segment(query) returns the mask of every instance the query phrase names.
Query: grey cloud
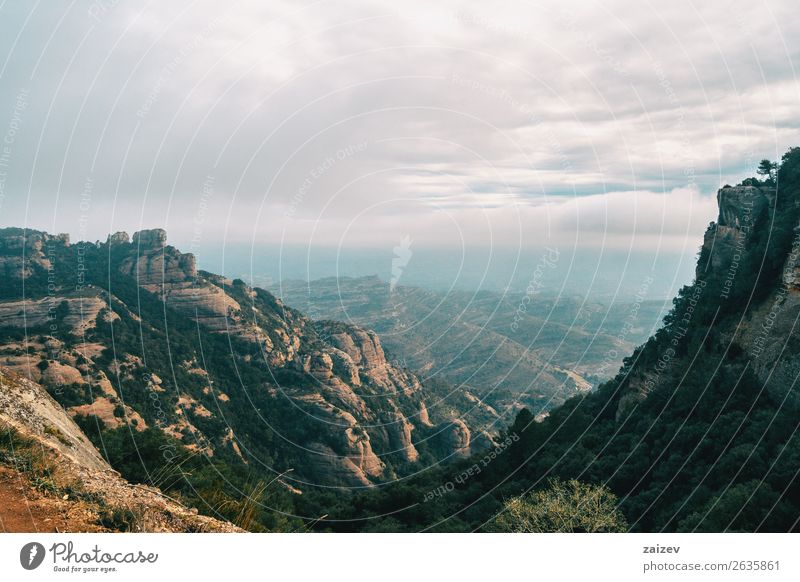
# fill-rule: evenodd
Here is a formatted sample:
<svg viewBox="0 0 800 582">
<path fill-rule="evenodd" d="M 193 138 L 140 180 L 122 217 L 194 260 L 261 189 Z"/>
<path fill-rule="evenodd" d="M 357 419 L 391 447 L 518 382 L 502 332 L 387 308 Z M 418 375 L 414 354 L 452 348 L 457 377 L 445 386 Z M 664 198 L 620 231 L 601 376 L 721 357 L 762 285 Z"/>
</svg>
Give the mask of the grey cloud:
<svg viewBox="0 0 800 582">
<path fill-rule="evenodd" d="M 570 221 L 563 217 L 565 198 L 602 196 L 615 209 L 628 191 L 631 200 L 645 200 L 635 191 L 651 191 L 642 207 L 651 226 L 663 223 L 664 210 L 656 198 L 682 188 L 696 187 L 696 217 L 681 215 L 668 232 L 676 246 L 706 220 L 716 186 L 741 179 L 760 157 L 774 157 L 796 141 L 796 105 L 800 91 L 794 69 L 800 25 L 793 2 L 770 3 L 768 9 L 744 1 L 725 6 L 678 1 L 656 6 L 622 2 L 576 3 L 432 3 L 419 2 L 253 3 L 174 2 L 156 6 L 121 3 L 58 5 L 34 11 L 20 3 L 5 3 L 0 14 L 0 46 L 9 58 L 0 82 L 0 132 L 21 86 L 30 89 L 30 104 L 17 142 L 1 209 L 3 223 L 68 231 L 98 239 L 111 230 L 165 225 L 176 243 L 191 237 L 200 203 L 209 205 L 204 236 L 238 240 L 275 241 L 288 232 L 299 241 L 314 224 L 319 243 L 338 244 L 344 232 L 354 244 L 370 244 L 388 228 L 392 237 L 423 224 L 440 234 L 439 244 L 460 244 L 460 234 L 429 216 L 431 204 L 447 211 L 447 220 L 484 238 L 483 209 L 502 225 L 552 212 L 565 238 L 574 235 Z M 621 237 L 633 218 L 619 211 L 613 223 L 596 226 Z M 213 198 L 201 201 L 203 183 L 212 175 Z M 363 142 L 368 146 L 339 160 L 338 152 Z M 89 178 L 92 184 L 90 209 L 81 204 Z M 367 208 L 370 220 L 352 220 Z"/>
</svg>

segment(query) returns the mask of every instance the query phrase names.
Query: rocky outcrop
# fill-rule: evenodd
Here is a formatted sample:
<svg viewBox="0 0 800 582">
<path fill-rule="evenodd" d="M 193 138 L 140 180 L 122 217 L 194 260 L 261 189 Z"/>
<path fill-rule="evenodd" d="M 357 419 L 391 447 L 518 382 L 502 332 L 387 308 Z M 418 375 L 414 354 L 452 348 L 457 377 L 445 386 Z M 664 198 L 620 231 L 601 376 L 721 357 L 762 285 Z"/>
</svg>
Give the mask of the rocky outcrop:
<svg viewBox="0 0 800 582">
<path fill-rule="evenodd" d="M 774 208 L 775 200 L 775 188 L 748 186 L 724 187 L 718 191 L 717 198 L 719 209 L 719 215 L 716 223 L 712 223 L 705 233 L 702 249 L 708 258 L 697 263 L 696 278 L 703 279 L 709 268 L 720 273 L 737 265 L 745 251 L 755 223 L 764 212 Z"/>
<path fill-rule="evenodd" d="M 471 433 L 468 426 L 460 419 L 456 419 L 442 429 L 442 433 L 446 443 L 453 456 L 463 458 L 469 456 L 471 451 Z"/>
<path fill-rule="evenodd" d="M 719 212 L 717 225 L 725 227 L 745 230 L 751 228 L 756 218 L 765 210 L 775 205 L 775 189 L 771 187 L 738 186 L 736 187 L 726 187 L 718 190 L 717 197 Z"/>
<path fill-rule="evenodd" d="M 373 450 L 370 435 L 361 427 L 353 414 L 339 408 L 328 402 L 321 394 L 299 394 L 296 399 L 313 415 L 315 421 L 323 423 L 328 426 L 328 443 L 312 443 L 308 448 L 310 455 L 309 459 L 313 470 L 307 473 L 311 475 L 326 475 L 326 481 L 333 480 L 333 484 L 344 486 L 371 485 L 371 479 L 380 477 L 383 473 L 385 466 Z"/>
<path fill-rule="evenodd" d="M 800 372 L 800 361 L 786 345 L 786 340 L 795 333 L 794 324 L 800 314 L 800 239 L 796 235 L 790 252 L 786 258 L 776 288 L 772 289 L 765 300 L 753 300 L 755 288 L 742 289 L 737 297 L 732 294 L 736 284 L 757 284 L 753 274 L 744 272 L 750 253 L 756 252 L 754 245 L 756 228 L 760 222 L 769 227 L 776 203 L 775 187 L 744 185 L 719 189 L 717 196 L 719 215 L 717 221 L 710 224 L 705 234 L 688 305 L 679 316 L 682 322 L 671 341 L 677 343 L 689 325 L 694 325 L 692 313 L 698 303 L 711 301 L 740 313 L 734 323 L 715 323 L 714 330 L 726 345 L 748 355 L 750 367 L 771 393 L 783 401 Z M 673 362 L 675 352 L 663 349 L 658 364 L 645 368 L 635 366 L 627 371 L 616 412 L 617 421 L 629 416 L 638 404 L 648 397 L 654 390 L 675 380 L 664 381 L 670 369 L 681 368 L 689 364 Z M 774 252 L 765 250 L 762 237 L 757 253 Z M 728 307 L 723 304 L 728 301 L 739 302 Z M 763 256 L 757 256 L 757 263 L 767 259 Z"/>
<path fill-rule="evenodd" d="M 413 463 L 419 459 L 419 454 L 413 443 L 412 437 L 412 433 L 414 426 L 398 408 L 390 416 L 390 421 L 387 427 L 390 437 L 390 442 L 393 449 L 401 454 L 402 458 L 407 462 Z"/>
<path fill-rule="evenodd" d="M 0 367 L 0 421 L 43 441 L 63 455 L 78 464 L 92 470 L 109 470 L 108 466 L 95 448 L 63 409 L 40 385 L 10 373 Z"/>
<path fill-rule="evenodd" d="M 421 387 L 416 377 L 393 366 L 388 362 L 379 338 L 375 332 L 336 322 L 318 322 L 317 331 L 321 339 L 341 353 L 347 356 L 358 371 L 359 382 L 364 381 L 381 388 L 387 393 L 396 393 L 400 392 L 408 395 L 418 391 Z M 349 367 L 346 360 L 343 365 Z"/>
<path fill-rule="evenodd" d="M 65 234 L 51 235 L 43 232 L 17 228 L 0 229 L 0 275 L 8 278 L 17 279 L 30 276 L 37 267 L 46 270 L 52 268 L 48 246 L 53 245 L 69 246 L 69 236 Z"/>
<path fill-rule="evenodd" d="M 79 337 L 95 326 L 98 314 L 109 307 L 100 291 L 95 289 L 87 289 L 66 294 L 58 294 L 39 299 L 29 299 L 17 301 L 0 301 L 0 326 L 32 330 L 38 327 L 46 327 L 51 332 L 69 333 Z M 51 329 L 53 325 L 57 326 L 56 330 Z"/>
<path fill-rule="evenodd" d="M 127 232 L 122 231 L 118 231 L 113 234 L 109 235 L 107 239 L 107 244 L 111 245 L 115 245 L 126 244 L 130 243 L 130 238 Z"/>
<path fill-rule="evenodd" d="M 134 233 L 132 243 L 143 249 L 161 249 L 166 245 L 167 239 L 167 234 L 165 230 L 161 229 L 151 229 L 149 230 L 144 230 Z"/>
<path fill-rule="evenodd" d="M 166 233 L 161 229 L 137 232 L 133 237 L 134 249 L 130 256 L 121 262 L 119 269 L 122 273 L 134 277 L 141 286 L 159 286 L 167 284 L 192 282 L 197 277 L 196 260 L 193 254 L 180 253 L 172 247 L 165 246 L 166 240 Z"/>
</svg>

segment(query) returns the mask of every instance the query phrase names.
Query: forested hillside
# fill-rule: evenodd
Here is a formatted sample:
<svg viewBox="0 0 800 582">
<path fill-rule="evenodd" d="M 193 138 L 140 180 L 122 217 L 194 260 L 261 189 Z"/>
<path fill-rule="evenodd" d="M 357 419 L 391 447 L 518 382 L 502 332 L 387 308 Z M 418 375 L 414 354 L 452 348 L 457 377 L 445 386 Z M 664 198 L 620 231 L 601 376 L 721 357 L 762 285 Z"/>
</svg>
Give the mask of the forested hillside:
<svg viewBox="0 0 800 582">
<path fill-rule="evenodd" d="M 616 377 L 591 394 L 573 398 L 540 423 L 523 410 L 493 452 L 362 495 L 358 501 L 342 502 L 319 527 L 340 530 L 464 531 L 481 530 L 526 531 L 797 531 L 800 506 L 797 375 L 800 371 L 800 345 L 797 339 L 797 322 L 800 312 L 800 250 L 796 233 L 800 218 L 800 148 L 792 148 L 775 167 L 762 163 L 763 173 L 734 187 L 726 186 L 718 192 L 719 219 L 708 227 L 698 258 L 695 281 L 681 290 L 660 330 L 626 360 Z"/>
</svg>

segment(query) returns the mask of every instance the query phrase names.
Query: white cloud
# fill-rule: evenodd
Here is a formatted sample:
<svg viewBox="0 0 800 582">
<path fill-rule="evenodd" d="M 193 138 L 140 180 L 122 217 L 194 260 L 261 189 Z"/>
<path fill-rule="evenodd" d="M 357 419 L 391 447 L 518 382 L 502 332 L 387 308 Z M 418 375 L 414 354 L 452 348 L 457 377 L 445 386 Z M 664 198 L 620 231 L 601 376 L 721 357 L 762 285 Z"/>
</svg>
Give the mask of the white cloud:
<svg viewBox="0 0 800 582">
<path fill-rule="evenodd" d="M 680 1 L 632 10 L 627 2 L 417 2 L 234 2 L 173 2 L 159 5 L 115 4 L 92 19 L 85 5 L 40 8 L 7 2 L 0 11 L 0 54 L 10 55 L 0 80 L 0 130 L 21 87 L 30 88 L 30 106 L 16 142 L 1 210 L 3 223 L 64 231 L 100 238 L 110 230 L 165 226 L 177 243 L 191 238 L 205 179 L 214 176 L 214 192 L 203 233 L 208 238 L 276 240 L 281 234 L 301 242 L 365 245 L 410 234 L 418 244 L 533 244 L 547 237 L 587 245 L 695 248 L 714 207 L 713 194 L 720 184 L 738 181 L 762 157 L 774 158 L 796 141 L 796 106 L 800 92 L 794 69 L 800 35 L 800 17 L 793 2 L 705 4 Z M 80 204 L 88 176 L 95 181 L 89 210 Z M 368 146 L 339 160 L 336 153 L 361 142 Z M 331 156 L 337 161 L 315 177 L 312 173 Z"/>
</svg>

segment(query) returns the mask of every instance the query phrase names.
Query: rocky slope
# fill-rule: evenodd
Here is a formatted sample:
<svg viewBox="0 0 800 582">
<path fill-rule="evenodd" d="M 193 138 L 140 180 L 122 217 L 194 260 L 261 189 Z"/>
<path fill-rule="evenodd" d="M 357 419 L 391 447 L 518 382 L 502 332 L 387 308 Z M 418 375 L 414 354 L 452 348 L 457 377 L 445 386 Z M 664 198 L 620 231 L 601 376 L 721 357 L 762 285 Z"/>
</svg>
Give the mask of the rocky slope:
<svg viewBox="0 0 800 582">
<path fill-rule="evenodd" d="M 102 423 L 103 431 L 129 427 L 140 432 L 155 428 L 197 453 L 271 473 L 291 470 L 292 487 L 321 486 L 368 487 L 420 462 L 422 448 L 438 459 L 461 455 L 474 444 L 462 440 L 451 447 L 451 424 L 458 415 L 478 405 L 466 402 L 467 410 L 454 410 L 425 389 L 415 374 L 389 361 L 375 332 L 331 321 L 314 323 L 267 292 L 196 269 L 195 257 L 167 245 L 164 230 L 112 234 L 105 243 L 70 243 L 67 237 L 14 229 L 0 230 L 0 252 L 6 277 L 0 285 L 0 365 L 41 384 L 76 418 Z"/>
<path fill-rule="evenodd" d="M 792 238 L 785 237 L 788 245 L 777 257 L 769 245 L 767 233 L 777 238 L 780 234 L 775 227 L 776 209 L 776 187 L 746 184 L 734 187 L 727 186 L 719 190 L 717 196 L 719 215 L 717 221 L 710 224 L 704 236 L 693 284 L 684 291 L 684 303 L 680 303 L 673 329 L 661 332 L 663 338 L 677 344 L 691 327 L 711 326 L 715 337 L 732 352 L 746 354 L 758 379 L 775 397 L 797 399 L 791 388 L 800 370 L 800 361 L 794 340 L 800 309 L 800 281 L 798 274 L 800 251 L 800 228 L 792 227 Z M 683 353 L 673 351 L 662 354 L 662 363 L 652 366 L 639 364 L 626 371 L 626 379 L 617 410 L 617 418 L 625 417 L 659 385 L 672 369 L 682 369 L 695 354 L 690 351 Z M 709 311 L 713 308 L 718 316 L 706 323 L 697 317 L 705 305 Z M 771 282 L 758 285 L 758 279 L 768 277 L 771 268 L 777 274 Z"/>
<path fill-rule="evenodd" d="M 64 409 L 39 385 L 0 368 L 0 493 L 4 502 L 0 507 L 0 521 L 3 531 L 116 531 L 183 532 L 191 531 L 228 532 L 239 531 L 234 525 L 201 515 L 167 497 L 155 488 L 131 485 L 109 466 Z"/>
</svg>

